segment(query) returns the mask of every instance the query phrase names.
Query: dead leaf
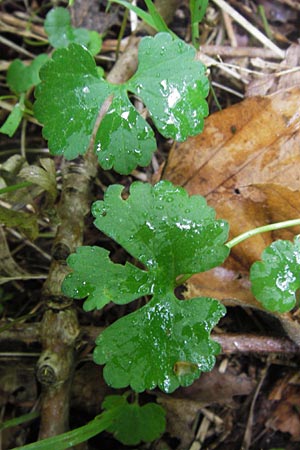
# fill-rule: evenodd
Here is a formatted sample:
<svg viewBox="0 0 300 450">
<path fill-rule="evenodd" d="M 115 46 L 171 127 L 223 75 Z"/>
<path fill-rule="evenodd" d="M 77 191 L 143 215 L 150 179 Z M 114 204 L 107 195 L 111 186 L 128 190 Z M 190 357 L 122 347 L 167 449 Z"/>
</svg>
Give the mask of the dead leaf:
<svg viewBox="0 0 300 450">
<path fill-rule="evenodd" d="M 215 208 L 218 218 L 226 219 L 230 225 L 230 239 L 248 230 L 271 223 L 300 217 L 300 117 L 299 102 L 300 88 L 291 88 L 266 97 L 255 97 L 249 98 L 238 104 L 210 116 L 206 121 L 203 133 L 182 143 L 176 143 L 173 147 L 161 177 L 184 187 L 191 194 L 200 194 L 206 197 L 208 204 Z M 245 241 L 232 249 L 231 254 L 223 266 L 206 273 L 194 276 L 188 283 L 189 292 L 198 295 L 208 295 L 222 300 L 233 299 L 256 307 L 260 307 L 249 290 L 248 271 L 252 263 L 260 258 L 262 251 L 276 239 L 293 239 L 294 235 L 300 233 L 299 226 L 275 232 L 261 234 Z M 289 315 L 284 315 L 286 321 L 291 320 Z M 297 324 L 298 342 L 300 334 Z"/>
<path fill-rule="evenodd" d="M 193 426 L 202 408 L 216 403 L 227 406 L 231 411 L 234 407 L 234 397 L 248 395 L 252 392 L 255 386 L 256 382 L 244 373 L 240 373 L 237 367 L 230 367 L 222 374 L 216 366 L 210 373 L 203 373 L 199 379 L 194 382 L 191 386 L 184 388 L 180 388 L 170 396 L 164 394 L 158 391 L 155 391 L 158 403 L 162 405 L 167 412 L 167 431 L 171 436 L 175 436 L 180 439 L 180 444 L 178 448 L 184 450 L 189 448 L 194 435 Z"/>
<path fill-rule="evenodd" d="M 285 59 L 279 64 L 275 73 L 267 74 L 259 77 L 250 82 L 246 89 L 245 95 L 248 97 L 253 96 L 270 94 L 282 89 L 285 89 L 300 85 L 300 44 L 292 44 L 286 51 Z M 286 9 L 288 11 L 292 11 L 287 9 Z"/>
<path fill-rule="evenodd" d="M 293 441 L 300 441 L 300 416 L 299 412 L 300 408 L 300 395 L 299 374 L 297 373 L 293 374 L 289 374 L 278 381 L 269 395 L 269 400 L 274 401 L 276 406 L 271 413 L 270 417 L 266 424 L 266 426 L 276 431 L 287 432 L 291 434 Z"/>
<path fill-rule="evenodd" d="M 39 186 L 44 190 L 48 192 L 51 201 L 54 202 L 57 196 L 56 173 L 55 166 L 53 160 L 48 158 L 44 158 L 40 160 L 41 167 L 34 165 L 29 166 L 25 167 L 21 170 L 19 175 L 26 181 L 29 181 Z"/>
</svg>

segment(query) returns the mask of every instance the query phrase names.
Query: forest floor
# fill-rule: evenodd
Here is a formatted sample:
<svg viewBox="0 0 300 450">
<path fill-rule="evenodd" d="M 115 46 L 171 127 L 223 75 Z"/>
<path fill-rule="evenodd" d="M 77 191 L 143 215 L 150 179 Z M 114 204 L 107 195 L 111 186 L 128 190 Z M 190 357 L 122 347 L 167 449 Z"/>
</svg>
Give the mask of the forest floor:
<svg viewBox="0 0 300 450">
<path fill-rule="evenodd" d="M 204 133 L 178 144 L 157 134 L 158 147 L 149 166 L 139 167 L 127 176 L 99 168 L 85 197 L 88 207 L 94 199 L 101 200 L 109 184 L 120 183 L 127 190 L 134 180 L 152 183 L 164 178 L 182 186 L 191 194 L 201 194 L 231 226 L 231 238 L 255 226 L 299 217 L 300 207 L 299 154 L 300 44 L 300 0 L 228 0 L 224 3 L 211 0 L 200 28 L 200 47 L 197 56 L 207 67 L 212 88 L 208 98 L 210 114 L 205 123 Z M 142 403 L 152 400 L 163 406 L 167 413 L 166 431 L 157 441 L 133 447 L 154 450 L 298 450 L 300 446 L 300 392 L 299 355 L 300 331 L 298 307 L 281 317 L 263 311 L 252 296 L 249 287 L 249 267 L 273 239 L 283 238 L 292 240 L 299 231 L 296 227 L 285 232 L 271 233 L 235 250 L 224 266 L 190 279 L 180 290 L 181 297 L 209 296 L 219 299 L 229 310 L 213 332 L 213 338 L 221 344 L 222 350 L 212 371 L 204 374 L 188 388 L 180 388 L 168 396 L 157 389 L 139 395 Z M 95 229 L 87 205 L 82 206 L 81 221 L 71 214 L 62 218 L 59 204 L 65 200 L 65 162 L 61 156 L 51 156 L 36 118 L 25 115 L 16 133 L 11 137 L 1 133 L 0 154 L 0 189 L 30 181 L 23 189 L 0 192 L 0 327 L 0 422 L 0 450 L 18 447 L 66 430 L 67 425 L 53 422 L 62 420 L 54 400 L 47 397 L 47 381 L 41 389 L 41 375 L 36 372 L 42 349 L 52 337 L 44 331 L 46 310 L 56 311 L 53 285 L 58 275 L 53 263 L 59 252 L 64 253 L 63 241 L 78 227 L 82 228 L 72 241 L 90 245 L 102 245 L 110 251 L 113 261 L 123 264 L 127 256 L 122 248 Z M 108 387 L 102 378 L 102 369 L 91 360 L 94 341 L 100 330 L 135 308 L 137 304 L 117 306 L 110 304 L 98 311 L 83 312 L 81 299 L 73 305 L 80 327 L 80 335 L 70 352 L 75 355 L 66 389 L 71 401 L 65 405 L 71 429 L 83 425 L 100 413 L 102 400 L 109 394 L 121 393 Z M 46 14 L 55 6 L 68 6 L 67 2 L 31 0 L 24 1 L 2 0 L 0 4 L 0 121 L 2 125 L 16 101 L 7 84 L 6 75 L 11 62 L 17 58 L 28 64 L 39 54 L 52 52 L 43 27 Z M 103 47 L 95 59 L 111 80 L 126 81 L 134 72 L 137 62 L 136 47 L 141 37 L 154 31 L 136 21 L 135 15 L 127 15 L 122 7 L 114 4 L 106 11 L 107 1 L 76 0 L 70 9 L 74 26 L 95 30 L 103 36 Z M 168 25 L 182 40 L 191 43 L 189 1 L 165 0 L 155 2 Z M 55 195 L 41 178 L 34 185 L 24 167 L 41 167 L 40 161 L 49 156 L 54 162 Z M 132 448 L 122 444 L 105 432 L 77 447 L 103 450 Z M 5 427 L 6 422 L 29 413 L 33 414 L 31 420 Z M 72 166 L 74 187 L 81 168 L 79 157 Z M 24 212 L 24 221 L 3 211 Z M 289 128 L 287 121 L 292 115 L 297 118 L 297 125 Z M 247 163 L 238 151 L 248 148 Z M 33 88 L 27 95 L 28 100 L 34 101 Z M 71 193 L 73 202 L 82 194 Z M 259 32 L 266 38 L 262 43 Z M 137 2 L 144 9 L 144 2 Z"/>
</svg>

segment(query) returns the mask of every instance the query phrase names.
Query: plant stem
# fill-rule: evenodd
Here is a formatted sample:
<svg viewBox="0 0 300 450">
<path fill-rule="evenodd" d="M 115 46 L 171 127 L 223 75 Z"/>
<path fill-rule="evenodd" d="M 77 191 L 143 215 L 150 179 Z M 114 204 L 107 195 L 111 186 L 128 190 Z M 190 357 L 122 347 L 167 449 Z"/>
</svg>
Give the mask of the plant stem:
<svg viewBox="0 0 300 450">
<path fill-rule="evenodd" d="M 294 219 L 292 220 L 284 221 L 271 224 L 252 229 L 244 233 L 243 233 L 226 243 L 226 246 L 231 249 L 231 248 L 245 240 L 251 237 L 261 233 L 277 230 L 284 228 L 300 225 L 300 219 Z"/>
<path fill-rule="evenodd" d="M 295 219 L 271 224 L 252 229 L 246 232 L 239 235 L 228 242 L 225 245 L 230 249 L 247 239 L 261 233 L 272 231 L 284 228 L 300 225 L 300 217 L 299 219 Z M 185 274 L 181 276 L 176 280 L 176 287 L 181 285 L 190 278 L 194 274 Z"/>
<path fill-rule="evenodd" d="M 86 441 L 91 438 L 100 433 L 110 426 L 114 420 L 113 411 L 108 412 L 106 411 L 87 424 L 83 426 L 62 434 L 38 441 L 18 448 L 30 450 L 51 450 L 55 447 L 55 450 L 63 450 L 69 448 Z"/>
</svg>

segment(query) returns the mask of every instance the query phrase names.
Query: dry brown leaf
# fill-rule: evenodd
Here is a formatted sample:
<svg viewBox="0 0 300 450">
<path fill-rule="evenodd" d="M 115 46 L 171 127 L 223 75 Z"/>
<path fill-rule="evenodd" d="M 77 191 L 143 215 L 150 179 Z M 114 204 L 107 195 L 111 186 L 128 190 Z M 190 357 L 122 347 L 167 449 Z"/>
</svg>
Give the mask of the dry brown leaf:
<svg viewBox="0 0 300 450">
<path fill-rule="evenodd" d="M 212 371 L 208 373 L 203 373 L 199 379 L 194 382 L 191 386 L 184 388 L 180 388 L 171 396 L 155 391 L 158 403 L 162 405 L 167 412 L 167 431 L 171 436 L 175 436 L 181 440 L 179 449 L 185 450 L 190 447 L 191 441 L 194 435 L 193 426 L 202 407 L 216 403 L 229 406 L 231 410 L 234 409 L 234 396 L 248 396 L 254 389 L 256 382 L 244 373 L 239 373 L 238 367 L 228 367 L 225 373 L 221 373 L 218 367 L 214 367 Z M 227 423 L 229 418 L 227 416 Z"/>
<path fill-rule="evenodd" d="M 215 208 L 218 218 L 226 219 L 230 225 L 230 238 L 256 227 L 276 222 L 300 217 L 300 115 L 299 102 L 300 88 L 295 87 L 266 97 L 255 97 L 249 98 L 238 104 L 210 116 L 206 121 L 203 133 L 184 142 L 175 143 L 161 177 L 184 187 L 191 194 L 200 194 L 206 197 L 208 204 Z M 277 238 L 290 239 L 300 232 L 299 226 L 271 233 L 264 233 L 247 240 L 233 248 L 230 256 L 223 266 L 193 277 L 187 285 L 192 295 L 207 295 L 222 299 L 235 299 L 254 306 L 259 306 L 249 290 L 248 272 L 251 264 L 260 258 L 264 248 Z M 285 320 L 289 322 L 289 315 L 284 315 Z"/>
<path fill-rule="evenodd" d="M 248 97 L 258 95 L 265 95 L 270 94 L 282 89 L 285 89 L 300 85 L 300 44 L 292 44 L 286 51 L 285 59 L 279 64 L 275 73 L 267 74 L 263 76 L 260 76 L 252 81 L 246 88 L 246 96 Z M 253 63 L 256 62 L 252 60 Z"/>
<path fill-rule="evenodd" d="M 269 400 L 273 401 L 275 405 L 269 419 L 266 424 L 266 426 L 272 429 L 290 433 L 293 441 L 300 441 L 300 417 L 299 413 L 300 403 L 300 396 L 299 373 L 290 374 L 290 373 L 278 381 L 269 395 Z"/>
</svg>

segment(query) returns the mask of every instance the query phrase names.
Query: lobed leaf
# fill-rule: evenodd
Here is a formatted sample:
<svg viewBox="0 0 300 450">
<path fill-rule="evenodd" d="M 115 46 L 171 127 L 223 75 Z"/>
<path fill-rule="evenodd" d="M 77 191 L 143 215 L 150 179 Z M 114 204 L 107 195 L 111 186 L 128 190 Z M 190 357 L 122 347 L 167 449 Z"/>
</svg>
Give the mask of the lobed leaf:
<svg viewBox="0 0 300 450">
<path fill-rule="evenodd" d="M 120 88 L 116 92 L 111 105 L 107 113 L 102 120 L 96 136 L 96 151 L 100 165 L 105 169 L 110 169 L 113 167 L 118 173 L 125 174 L 129 174 L 137 165 L 144 166 L 149 165 L 153 153 L 156 148 L 156 142 L 153 131 L 148 124 L 132 105 L 127 96 L 126 90 Z"/>
<path fill-rule="evenodd" d="M 112 85 L 103 80 L 99 74 L 95 62 L 87 50 L 76 44 L 72 44 L 66 49 L 61 49 L 54 52 L 52 59 L 41 71 L 42 83 L 36 88 L 36 100 L 34 111 L 39 121 L 44 124 L 44 136 L 49 142 L 49 147 L 53 154 L 61 154 L 70 159 L 85 153 L 90 143 L 98 114 L 105 100 L 112 94 L 112 104 L 96 130 L 95 149 L 100 163 L 104 169 L 113 168 L 123 174 L 129 173 L 138 165 L 144 166 L 148 164 L 156 147 L 153 131 L 147 123 L 138 113 L 128 99 L 127 91 L 137 94 L 145 103 L 155 124 L 164 136 L 183 141 L 187 136 L 197 134 L 202 130 L 203 120 L 208 111 L 205 97 L 208 92 L 208 82 L 204 73 L 204 67 L 199 61 L 195 61 L 195 50 L 181 40 L 166 33 L 160 33 L 154 37 L 142 39 L 139 51 L 139 68 L 133 78 L 123 85 Z"/>
<path fill-rule="evenodd" d="M 128 84 L 128 88 L 138 95 L 146 105 L 157 128 L 163 136 L 179 141 L 186 140 L 188 136 L 198 135 L 203 129 L 204 119 L 208 114 L 208 108 L 205 98 L 208 94 L 209 84 L 205 74 L 205 67 L 201 62 L 195 60 L 196 50 L 185 42 L 166 33 L 159 33 L 154 37 L 144 37 L 139 46 L 139 61 L 138 70 Z"/>
<path fill-rule="evenodd" d="M 110 426 L 106 428 L 107 431 L 113 433 L 115 438 L 125 445 L 138 445 L 141 441 L 146 442 L 150 442 L 160 437 L 160 435 L 164 432 L 166 424 L 164 408 L 154 403 L 148 403 L 142 406 L 135 403 L 129 404 L 124 396 L 114 395 L 110 396 L 107 396 L 102 404 L 102 408 L 107 411 L 112 411 L 114 415 L 113 422 Z"/>
<path fill-rule="evenodd" d="M 153 389 L 157 386 L 165 392 L 170 393 L 180 386 L 188 386 L 204 372 L 209 371 L 213 368 L 215 361 L 215 355 L 219 353 L 220 345 L 211 340 L 209 336 L 211 330 L 225 313 L 225 308 L 217 301 L 210 298 L 196 298 L 185 301 L 178 300 L 172 292 L 156 294 L 149 303 L 137 311 L 121 318 L 103 332 L 96 340 L 97 347 L 94 351 L 94 361 L 98 364 L 106 364 L 103 374 L 107 383 L 115 388 L 122 388 L 130 385 L 133 390 L 141 392 L 147 389 Z"/>
<path fill-rule="evenodd" d="M 87 47 L 92 54 L 96 55 L 99 51 L 101 47 L 101 40 L 100 36 L 97 32 L 88 30 L 84 28 L 78 28 L 72 27 L 70 14 L 68 10 L 62 7 L 57 7 L 50 10 L 46 17 L 44 27 L 49 39 L 49 43 L 55 48 L 63 48 L 67 47 L 72 43 L 76 43 Z"/>
<path fill-rule="evenodd" d="M 98 74 L 94 59 L 88 51 L 79 45 L 73 43 L 66 49 L 60 49 L 54 52 L 52 59 L 41 69 L 40 76 L 42 81 L 35 90 L 36 100 L 34 107 L 35 116 L 44 124 L 43 135 L 49 142 L 49 146 L 53 154 L 63 155 L 68 159 L 73 159 L 86 151 L 89 145 L 96 120 L 101 106 L 110 93 L 109 86 Z"/>
<path fill-rule="evenodd" d="M 39 72 L 41 68 L 46 62 L 49 59 L 47 54 L 40 54 L 32 61 L 30 65 L 26 65 L 19 59 L 15 59 L 10 65 L 7 74 L 7 82 L 10 89 L 14 92 L 18 94 L 25 93 L 32 87 L 37 85 L 40 81 Z"/>
<path fill-rule="evenodd" d="M 293 242 L 282 240 L 275 241 L 268 247 L 264 251 L 262 255 L 262 261 L 258 261 L 253 264 L 250 271 L 251 288 L 254 295 L 263 305 L 267 309 L 271 311 L 277 311 L 283 313 L 291 310 L 296 305 L 296 292 L 300 285 L 300 238 L 298 235 Z"/>
<path fill-rule="evenodd" d="M 69 255 L 68 265 L 74 271 L 64 279 L 63 290 L 68 296 L 78 299 L 88 297 L 84 304 L 84 309 L 88 311 L 101 308 L 111 301 L 117 304 L 125 304 L 151 292 L 151 287 L 147 272 L 142 271 L 129 263 L 124 266 L 119 264 L 115 264 L 110 260 L 108 251 L 99 247 L 83 247 L 78 248 L 76 254 Z"/>
<path fill-rule="evenodd" d="M 167 181 L 161 181 L 154 186 L 137 182 L 133 183 L 130 188 L 130 197 L 124 201 L 121 194 L 124 186 L 118 185 L 113 185 L 108 188 L 105 194 L 104 201 L 95 202 L 92 209 L 96 227 L 112 238 L 126 249 L 128 253 L 145 265 L 149 271 L 156 272 L 156 283 L 174 287 L 177 276 L 205 271 L 222 263 L 228 255 L 229 250 L 224 244 L 228 234 L 228 224 L 221 220 L 216 220 L 214 210 L 208 206 L 205 199 L 198 195 L 189 197 L 185 190 Z"/>
<path fill-rule="evenodd" d="M 88 297 L 84 305 L 85 309 L 100 308 L 110 300 L 116 303 L 126 303 L 144 295 L 152 295 L 151 301 L 141 309 L 117 321 L 99 336 L 94 354 L 95 362 L 106 365 L 104 375 L 107 383 L 117 388 L 129 385 L 137 391 L 159 387 L 169 393 L 181 385 L 189 385 L 204 371 L 211 370 L 220 347 L 209 338 L 210 331 L 225 312 L 225 308 L 212 298 L 199 298 L 181 302 L 174 296 L 177 276 L 207 270 L 222 263 L 230 251 L 225 244 L 228 233 L 228 225 L 221 220 L 216 220 L 214 210 L 208 206 L 202 196 L 188 196 L 184 189 L 173 186 L 170 182 L 163 181 L 153 186 L 136 181 L 131 185 L 129 197 L 125 200 L 121 197 L 123 186 L 113 185 L 106 190 L 104 201 L 95 202 L 92 209 L 96 226 L 122 246 L 147 269 L 140 269 L 128 263 L 124 266 L 114 264 L 110 261 L 107 250 L 95 247 L 80 247 L 76 255 L 69 256 L 68 263 L 73 271 L 63 282 L 64 293 L 74 298 Z"/>
</svg>

